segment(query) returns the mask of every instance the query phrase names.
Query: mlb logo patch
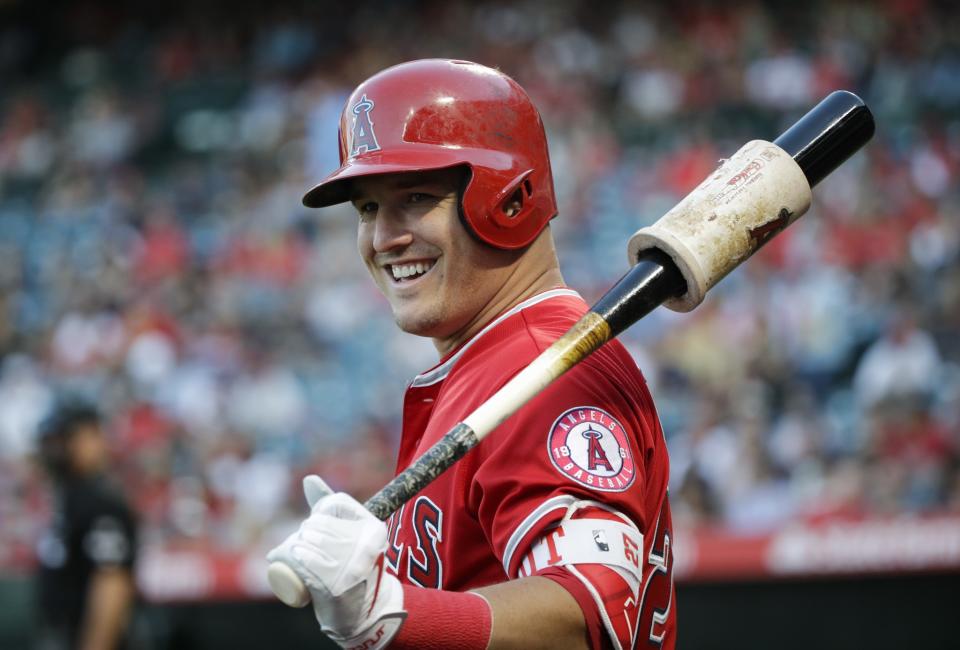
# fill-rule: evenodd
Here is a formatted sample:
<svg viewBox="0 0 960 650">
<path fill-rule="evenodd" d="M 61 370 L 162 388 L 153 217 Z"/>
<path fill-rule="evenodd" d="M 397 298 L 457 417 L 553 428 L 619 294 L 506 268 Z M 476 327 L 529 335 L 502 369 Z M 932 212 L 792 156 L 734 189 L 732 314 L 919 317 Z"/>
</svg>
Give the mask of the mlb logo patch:
<svg viewBox="0 0 960 650">
<path fill-rule="evenodd" d="M 621 424 L 612 416 L 602 409 L 586 406 L 570 409 L 559 416 L 550 429 L 548 440 L 548 449 L 551 461 L 556 469 L 570 479 L 586 487 L 600 491 L 613 492 L 624 491 L 633 483 L 636 473 L 636 469 L 626 432 Z"/>
</svg>

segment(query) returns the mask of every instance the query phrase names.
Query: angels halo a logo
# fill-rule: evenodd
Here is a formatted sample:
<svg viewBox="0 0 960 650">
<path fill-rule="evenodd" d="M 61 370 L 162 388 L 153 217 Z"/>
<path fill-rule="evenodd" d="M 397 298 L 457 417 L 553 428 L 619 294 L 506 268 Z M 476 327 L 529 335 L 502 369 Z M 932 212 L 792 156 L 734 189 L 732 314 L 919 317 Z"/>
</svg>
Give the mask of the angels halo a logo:
<svg viewBox="0 0 960 650">
<path fill-rule="evenodd" d="M 351 143 L 350 158 L 354 157 L 362 153 L 367 153 L 381 150 L 374 131 L 371 113 L 375 106 L 374 102 L 368 98 L 364 93 L 361 98 L 355 103 L 351 110 L 354 115 L 351 137 Z"/>
<path fill-rule="evenodd" d="M 626 432 L 620 423 L 606 411 L 595 407 L 584 406 L 570 409 L 559 416 L 552 425 L 548 438 L 548 450 L 553 465 L 565 476 L 586 487 L 602 491 L 615 492 L 626 490 L 634 481 L 636 469 Z"/>
</svg>

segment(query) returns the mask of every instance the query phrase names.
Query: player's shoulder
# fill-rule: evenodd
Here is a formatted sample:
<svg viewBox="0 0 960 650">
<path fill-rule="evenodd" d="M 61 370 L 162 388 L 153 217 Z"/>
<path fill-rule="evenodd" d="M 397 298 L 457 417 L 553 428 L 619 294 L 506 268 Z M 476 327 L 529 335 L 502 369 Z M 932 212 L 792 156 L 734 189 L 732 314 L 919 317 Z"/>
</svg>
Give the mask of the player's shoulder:
<svg viewBox="0 0 960 650">
<path fill-rule="evenodd" d="M 553 386 L 543 392 L 546 397 L 559 394 L 571 396 L 578 395 L 583 400 L 592 400 L 593 406 L 610 409 L 622 413 L 652 408 L 652 400 L 644 377 L 634 358 L 620 341 L 614 339 L 606 343 L 555 381 Z M 524 366 L 566 332 L 589 308 L 578 296 L 576 300 L 556 301 L 549 309 L 524 311 L 527 340 L 524 344 L 531 345 L 534 349 L 526 360 Z"/>
<path fill-rule="evenodd" d="M 632 356 L 619 340 L 610 340 L 569 371 L 566 376 L 567 381 L 584 381 L 601 384 L 600 393 L 606 393 L 611 385 L 633 390 L 646 384 L 641 372 Z M 588 305 L 577 295 L 569 299 L 556 301 L 523 312 L 524 336 L 516 336 L 518 346 L 529 345 L 532 349 L 527 363 L 569 330 L 588 310 Z"/>
<path fill-rule="evenodd" d="M 530 363 L 537 355 L 571 327 L 587 310 L 587 305 L 575 291 L 565 288 L 559 288 L 538 294 L 521 302 L 507 310 L 488 325 L 455 356 L 454 374 L 471 381 L 476 381 L 478 373 L 484 375 L 487 384 L 498 376 L 510 376 Z"/>
<path fill-rule="evenodd" d="M 550 299 L 536 302 L 519 312 L 516 327 L 510 332 L 519 344 L 533 344 L 538 352 L 547 347 L 570 329 L 589 309 L 587 304 L 579 294 L 568 289 Z"/>
<path fill-rule="evenodd" d="M 100 475 L 88 481 L 86 486 L 84 507 L 86 515 L 93 519 L 105 516 L 115 517 L 132 526 L 135 517 L 119 483 L 105 475 Z"/>
<path fill-rule="evenodd" d="M 572 290 L 564 288 L 543 293 L 519 304 L 498 319 L 474 341 L 457 363 L 457 378 L 468 383 L 495 387 L 501 384 L 531 363 L 537 356 L 571 328 L 590 308 L 579 294 Z M 645 381 L 633 358 L 619 341 L 613 340 L 606 344 L 558 380 L 557 387 L 569 384 L 584 387 L 593 386 L 597 394 L 609 394 L 614 386 L 628 391 L 645 390 Z"/>
</svg>

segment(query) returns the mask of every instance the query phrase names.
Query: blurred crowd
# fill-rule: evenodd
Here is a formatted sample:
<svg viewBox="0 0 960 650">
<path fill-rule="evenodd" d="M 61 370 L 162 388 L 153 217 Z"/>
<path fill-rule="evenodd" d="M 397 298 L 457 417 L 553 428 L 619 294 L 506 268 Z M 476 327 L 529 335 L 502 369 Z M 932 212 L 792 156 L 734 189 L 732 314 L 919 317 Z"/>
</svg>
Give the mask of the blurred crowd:
<svg viewBox="0 0 960 650">
<path fill-rule="evenodd" d="M 399 333 L 355 253 L 355 217 L 347 207 L 308 211 L 299 202 L 305 190 L 337 166 L 337 119 L 353 85 L 385 66 L 414 58 L 453 56 L 500 67 L 531 92 L 546 121 L 561 209 L 553 225 L 566 280 L 590 302 L 627 270 L 625 243 L 632 231 L 659 218 L 746 140 L 775 137 L 831 89 L 859 92 L 875 112 L 879 132 L 871 144 L 818 187 L 811 212 L 728 278 L 691 314 L 659 310 L 622 336 L 652 386 L 671 453 L 674 518 L 684 525 L 716 525 L 746 532 L 769 530 L 799 519 L 960 510 L 960 11 L 933 1 L 773 3 L 673 2 L 668 9 L 564 0 L 559 2 L 322 2 L 269 6 L 241 3 L 3 3 L 0 27 L 0 323 L 0 567 L 26 558 L 48 503 L 32 454 L 35 427 L 61 394 L 86 395 L 105 411 L 125 490 L 142 517 L 144 542 L 234 550 L 267 544 L 302 510 L 298 480 L 311 471 L 359 497 L 369 496 L 392 476 L 404 384 L 437 361 L 431 344 Z"/>
</svg>

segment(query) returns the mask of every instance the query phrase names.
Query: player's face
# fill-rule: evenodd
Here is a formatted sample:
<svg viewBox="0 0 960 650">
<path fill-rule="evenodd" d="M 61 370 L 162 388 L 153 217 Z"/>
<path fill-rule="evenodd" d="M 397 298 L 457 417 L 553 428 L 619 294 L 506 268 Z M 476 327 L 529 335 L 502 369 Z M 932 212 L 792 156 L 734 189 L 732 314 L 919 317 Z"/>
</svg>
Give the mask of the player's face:
<svg viewBox="0 0 960 650">
<path fill-rule="evenodd" d="M 354 182 L 352 202 L 359 214 L 358 243 L 359 252 L 377 285 L 389 302 L 398 326 L 406 332 L 433 338 L 442 355 L 476 331 L 476 325 L 495 315 L 488 312 L 496 308 L 498 295 L 510 276 L 512 263 L 519 254 L 495 249 L 479 242 L 467 232 L 458 215 L 458 197 L 465 170 L 455 169 L 364 177 Z"/>
</svg>

